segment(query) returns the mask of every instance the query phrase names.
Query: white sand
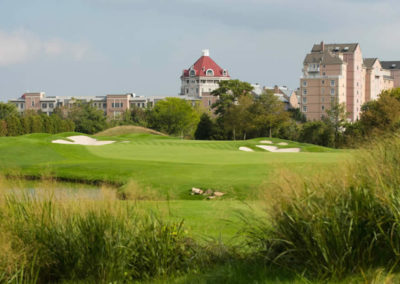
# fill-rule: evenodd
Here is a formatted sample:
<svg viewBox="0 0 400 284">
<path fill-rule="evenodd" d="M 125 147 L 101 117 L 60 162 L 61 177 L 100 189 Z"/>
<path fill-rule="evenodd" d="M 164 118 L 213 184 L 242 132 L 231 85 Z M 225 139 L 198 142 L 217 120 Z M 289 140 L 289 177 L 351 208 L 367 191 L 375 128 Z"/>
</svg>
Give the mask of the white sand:
<svg viewBox="0 0 400 284">
<path fill-rule="evenodd" d="M 281 142 L 277 144 L 283 146 L 285 146 L 289 144 L 285 142 Z"/>
<path fill-rule="evenodd" d="M 270 152 L 300 152 L 300 148 L 290 148 L 278 149 L 277 147 L 273 146 L 257 145 L 255 146 L 262 149 L 263 149 Z"/>
<path fill-rule="evenodd" d="M 239 147 L 239 150 L 249 152 L 254 152 L 251 148 L 245 147 Z"/>
<path fill-rule="evenodd" d="M 273 142 L 268 140 L 263 140 L 261 141 L 260 142 L 260 143 L 267 144 L 273 144 Z"/>
<path fill-rule="evenodd" d="M 60 139 L 58 140 L 53 140 L 52 143 L 63 144 L 81 145 L 94 146 L 98 146 L 110 144 L 116 142 L 114 141 L 97 141 L 99 140 L 86 136 L 80 135 L 78 136 L 74 136 L 66 137 L 69 139 L 73 141 L 73 142 L 65 140 Z"/>
</svg>

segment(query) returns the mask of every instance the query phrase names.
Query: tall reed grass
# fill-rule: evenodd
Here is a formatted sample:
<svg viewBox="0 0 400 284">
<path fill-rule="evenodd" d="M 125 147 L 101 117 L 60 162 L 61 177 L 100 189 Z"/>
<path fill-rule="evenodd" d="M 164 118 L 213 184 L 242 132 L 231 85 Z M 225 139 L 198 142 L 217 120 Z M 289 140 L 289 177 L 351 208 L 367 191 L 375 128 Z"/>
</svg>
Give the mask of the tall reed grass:
<svg viewBox="0 0 400 284">
<path fill-rule="evenodd" d="M 354 160 L 345 165 L 341 165 L 340 170 L 333 170 L 322 175 L 312 175 L 308 178 L 283 175 L 278 191 L 274 192 L 275 204 L 270 211 L 268 220 L 261 220 L 250 226 L 246 231 L 250 245 L 268 262 L 278 264 L 301 273 L 322 279 L 333 278 L 341 278 L 353 273 L 362 273 L 382 267 L 387 273 L 398 269 L 400 258 L 400 138 L 393 137 L 383 141 L 376 141 L 367 148 L 355 153 Z"/>
<path fill-rule="evenodd" d="M 205 259 L 201 248 L 185 234 L 182 222 L 167 222 L 152 214 L 139 213 L 133 203 L 110 198 L 110 193 L 103 193 L 104 198 L 93 200 L 75 197 L 73 200 L 57 196 L 48 188 L 33 194 L 25 191 L 11 193 L 0 192 L 0 272 L 0 281 L 35 282 L 83 281 L 96 282 L 129 281 L 180 274 L 194 268 Z"/>
</svg>

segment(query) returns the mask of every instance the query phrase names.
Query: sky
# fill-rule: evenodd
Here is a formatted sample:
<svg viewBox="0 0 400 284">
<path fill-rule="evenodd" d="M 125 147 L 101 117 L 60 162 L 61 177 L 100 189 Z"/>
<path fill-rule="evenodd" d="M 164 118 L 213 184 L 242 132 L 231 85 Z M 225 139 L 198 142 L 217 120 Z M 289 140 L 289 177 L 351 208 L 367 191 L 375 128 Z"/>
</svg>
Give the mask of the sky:
<svg viewBox="0 0 400 284">
<path fill-rule="evenodd" d="M 364 57 L 377 57 L 383 60 L 400 60 L 400 1 L 394 0 L 165 0 L 0 0 L 0 101 L 16 98 L 28 91 L 33 92 L 44 91 L 47 96 L 90 96 L 121 93 L 134 93 L 145 96 L 177 96 L 180 89 L 180 77 L 182 70 L 190 67 L 201 55 L 201 49 L 209 49 L 211 57 L 223 68 L 227 69 L 232 78 L 268 86 L 283 85 L 293 88 L 298 88 L 304 57 L 314 44 L 323 41 L 327 43 L 342 43 L 359 42 Z"/>
</svg>

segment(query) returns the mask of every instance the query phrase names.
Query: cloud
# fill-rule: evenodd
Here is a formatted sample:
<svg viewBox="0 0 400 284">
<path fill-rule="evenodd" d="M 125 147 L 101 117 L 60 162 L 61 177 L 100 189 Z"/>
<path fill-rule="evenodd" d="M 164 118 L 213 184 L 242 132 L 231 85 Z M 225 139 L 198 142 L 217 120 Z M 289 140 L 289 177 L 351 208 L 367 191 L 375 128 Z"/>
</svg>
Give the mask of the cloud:
<svg viewBox="0 0 400 284">
<path fill-rule="evenodd" d="M 49 58 L 62 57 L 78 61 L 82 60 L 90 51 L 90 46 L 86 43 L 77 42 L 79 43 L 69 42 L 62 39 L 55 38 L 47 40 L 42 39 L 33 33 L 25 30 L 17 30 L 9 33 L 0 30 L 0 66 L 7 66 L 25 62 L 42 57 Z"/>
</svg>

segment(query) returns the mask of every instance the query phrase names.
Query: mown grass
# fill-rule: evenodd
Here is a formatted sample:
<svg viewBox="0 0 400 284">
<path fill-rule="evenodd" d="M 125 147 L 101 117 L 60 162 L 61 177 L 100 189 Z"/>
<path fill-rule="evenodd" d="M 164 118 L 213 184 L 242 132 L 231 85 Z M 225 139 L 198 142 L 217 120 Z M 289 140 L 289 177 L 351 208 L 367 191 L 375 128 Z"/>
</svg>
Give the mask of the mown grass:
<svg viewBox="0 0 400 284">
<path fill-rule="evenodd" d="M 191 141 L 161 136 L 145 134 L 132 134 L 100 138 L 107 140 L 114 140 L 118 143 L 99 147 L 74 145 L 51 144 L 52 140 L 70 136 L 77 133 L 65 133 L 56 135 L 40 134 L 34 134 L 17 137 L 8 137 L 0 138 L 0 171 L 4 173 L 20 172 L 20 174 L 39 177 L 44 174 L 66 180 L 77 180 L 93 182 L 106 182 L 119 185 L 126 184 L 133 180 L 142 190 L 148 190 L 158 194 L 160 199 L 197 199 L 189 194 L 191 187 L 210 188 L 228 193 L 224 198 L 235 199 L 257 199 L 259 189 L 263 182 L 274 179 L 273 173 L 279 168 L 283 168 L 303 174 L 334 167 L 348 157 L 348 152 L 335 150 L 311 145 L 290 142 L 286 147 L 300 147 L 305 152 L 297 153 L 270 153 L 255 147 L 261 139 L 241 141 Z M 247 153 L 237 150 L 241 146 L 246 146 L 254 148 L 256 152 Z M 275 142 L 284 141 L 277 139 L 269 139 Z"/>
</svg>

